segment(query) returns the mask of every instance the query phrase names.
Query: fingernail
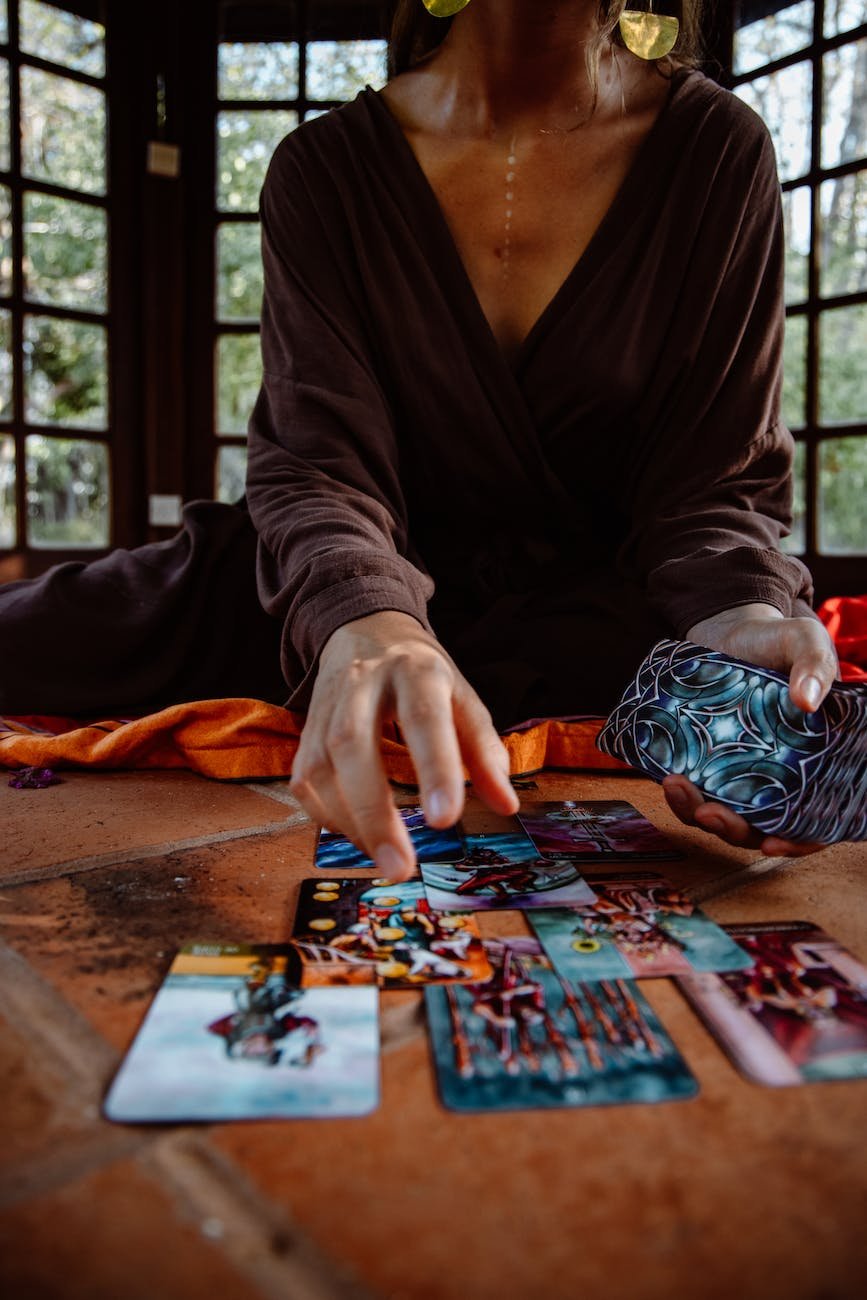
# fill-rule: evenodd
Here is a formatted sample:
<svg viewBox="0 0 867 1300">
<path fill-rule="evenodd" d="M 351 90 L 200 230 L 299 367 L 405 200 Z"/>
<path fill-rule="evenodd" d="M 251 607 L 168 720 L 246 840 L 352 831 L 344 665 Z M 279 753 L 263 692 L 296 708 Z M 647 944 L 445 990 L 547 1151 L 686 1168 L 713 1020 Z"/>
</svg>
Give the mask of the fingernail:
<svg viewBox="0 0 867 1300">
<path fill-rule="evenodd" d="M 801 691 L 807 702 L 809 711 L 812 712 L 818 708 L 822 697 L 822 686 L 819 680 L 813 676 L 809 676 L 802 681 L 801 686 Z"/>
<path fill-rule="evenodd" d="M 396 878 L 405 874 L 405 864 L 403 856 L 390 844 L 386 843 L 377 847 L 374 856 L 375 867 L 383 874 L 391 879 Z"/>
<path fill-rule="evenodd" d="M 451 820 L 451 801 L 446 791 L 440 789 L 432 791 L 428 799 L 428 810 L 430 820 L 435 821 Z"/>
</svg>

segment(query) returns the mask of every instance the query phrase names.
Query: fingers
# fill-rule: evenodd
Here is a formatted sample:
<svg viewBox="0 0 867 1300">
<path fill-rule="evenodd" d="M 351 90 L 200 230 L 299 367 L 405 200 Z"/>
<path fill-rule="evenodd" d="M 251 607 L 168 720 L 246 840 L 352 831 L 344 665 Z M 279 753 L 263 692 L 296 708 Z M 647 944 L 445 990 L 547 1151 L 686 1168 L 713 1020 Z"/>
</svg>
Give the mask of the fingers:
<svg viewBox="0 0 867 1300">
<path fill-rule="evenodd" d="M 505 746 L 494 728 L 490 714 L 474 691 L 464 682 L 465 689 L 456 691 L 454 705 L 454 720 L 463 757 L 476 793 L 493 811 L 506 815 L 514 814 L 519 806 L 519 799 L 509 780 L 510 762 Z"/>
<path fill-rule="evenodd" d="M 396 667 L 394 679 L 394 711 L 412 760 L 418 778 L 421 801 L 427 822 L 437 828 L 448 828 L 460 818 L 464 802 L 464 770 L 453 717 L 452 700 L 455 672 L 448 662 L 439 652 L 432 651 Z"/>
<path fill-rule="evenodd" d="M 314 697 L 293 767 L 292 791 L 314 820 L 329 829 L 341 833 L 371 857 L 382 875 L 394 880 L 407 879 L 415 872 L 415 855 L 407 830 L 395 807 L 382 764 L 379 742 L 379 697 L 374 685 L 349 680 L 353 674 L 346 672 L 339 683 L 326 681 L 318 699 Z"/>
<path fill-rule="evenodd" d="M 785 620 L 783 636 L 788 644 L 788 661 L 791 665 L 789 688 L 793 703 L 806 712 L 814 712 L 828 693 L 839 671 L 837 657 L 831 640 L 824 626 L 813 618 Z"/>
<path fill-rule="evenodd" d="M 662 786 L 669 807 L 684 824 L 693 825 L 714 834 L 733 846 L 758 848 L 768 857 L 801 857 L 817 851 L 825 846 L 815 843 L 797 843 L 774 836 L 764 836 L 749 825 L 746 820 L 722 805 L 706 801 L 696 787 L 682 775 L 674 775 L 664 778 Z"/>
</svg>

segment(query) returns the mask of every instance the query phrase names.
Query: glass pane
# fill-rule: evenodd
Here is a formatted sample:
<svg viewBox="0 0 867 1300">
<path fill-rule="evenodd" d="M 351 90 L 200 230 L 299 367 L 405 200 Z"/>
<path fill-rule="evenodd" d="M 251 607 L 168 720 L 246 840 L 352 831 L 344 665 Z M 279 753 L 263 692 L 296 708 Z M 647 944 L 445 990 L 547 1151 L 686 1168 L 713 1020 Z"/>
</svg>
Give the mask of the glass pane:
<svg viewBox="0 0 867 1300">
<path fill-rule="evenodd" d="M 782 194 L 786 244 L 785 271 L 785 296 L 787 304 L 805 301 L 808 294 L 808 279 L 811 224 L 811 191 L 809 187 L 800 187 Z"/>
<path fill-rule="evenodd" d="M 31 435 L 26 440 L 26 463 L 28 518 L 28 543 L 33 546 L 107 546 L 109 541 L 109 469 L 107 447 L 98 443 Z"/>
<path fill-rule="evenodd" d="M 11 166 L 10 121 L 9 62 L 5 59 L 0 59 L 0 170 L 9 171 Z"/>
<path fill-rule="evenodd" d="M 217 432 L 221 434 L 246 434 L 247 424 L 256 399 L 261 381 L 261 359 L 258 333 L 238 335 L 223 335 L 218 339 L 216 361 L 216 377 L 217 407 L 216 418 Z"/>
<path fill-rule="evenodd" d="M 99 77 L 105 75 L 105 28 L 98 23 L 90 21 L 58 7 L 35 0 L 20 0 L 20 29 L 19 44 L 22 52 Z"/>
<path fill-rule="evenodd" d="M 21 72 L 22 116 L 22 171 L 26 176 L 94 194 L 104 194 L 106 186 L 106 161 L 105 96 L 103 91 L 38 69 L 22 66 Z"/>
<path fill-rule="evenodd" d="M 13 370 L 12 347 L 12 316 L 9 310 L 0 310 L 0 419 L 7 420 L 12 419 L 13 409 Z"/>
<path fill-rule="evenodd" d="M 260 314 L 263 284 L 259 224 L 248 223 L 223 223 L 217 229 L 217 317 L 222 321 L 257 320 Z"/>
<path fill-rule="evenodd" d="M 805 518 L 806 514 L 806 450 L 804 442 L 797 442 L 795 448 L 795 453 L 793 469 L 793 518 L 792 531 L 789 537 L 783 539 L 781 549 L 787 553 L 802 554 L 806 548 Z"/>
<path fill-rule="evenodd" d="M 785 322 L 784 367 L 782 394 L 782 417 L 789 428 L 802 427 L 806 421 L 806 376 L 807 320 L 805 315 L 787 317 Z"/>
<path fill-rule="evenodd" d="M 825 0 L 824 35 L 831 36 L 847 31 L 867 21 L 867 0 Z"/>
<path fill-rule="evenodd" d="M 779 12 L 749 23 L 736 30 L 734 40 L 734 72 L 738 74 L 745 73 L 790 54 L 811 44 L 813 38 L 814 0 L 800 0 L 781 7 Z"/>
<path fill-rule="evenodd" d="M 848 553 L 867 554 L 867 446 L 867 436 L 830 439 L 819 446 L 819 550 L 828 553 Z"/>
<path fill-rule="evenodd" d="M 219 501 L 233 505 L 245 494 L 245 482 L 247 455 L 247 449 L 243 446 L 227 446 L 219 449 L 217 461 L 217 473 L 216 494 Z"/>
<path fill-rule="evenodd" d="M 8 42 L 8 13 L 7 0 L 0 0 L 0 41 L 4 42 Z"/>
<path fill-rule="evenodd" d="M 867 290 L 867 170 L 852 175 L 824 182 L 820 188 L 821 229 L 820 248 L 820 291 L 825 296 L 839 295 Z"/>
<path fill-rule="evenodd" d="M 256 212 L 258 205 L 258 199 L 269 161 L 278 144 L 298 123 L 298 115 L 293 111 L 277 110 L 222 111 L 218 114 L 217 203 L 220 210 Z"/>
<path fill-rule="evenodd" d="M 9 548 L 16 544 L 15 460 L 14 440 L 7 436 L 0 436 L 0 547 Z"/>
<path fill-rule="evenodd" d="M 12 291 L 12 234 L 11 211 L 11 192 L 7 186 L 0 185 L 0 296 L 9 296 Z"/>
<path fill-rule="evenodd" d="M 780 176 L 783 181 L 807 174 L 810 165 L 811 97 L 811 65 L 806 61 L 738 87 L 736 93 L 764 119 L 770 131 L 776 151 Z"/>
<path fill-rule="evenodd" d="M 826 54 L 823 60 L 823 108 L 821 153 L 823 166 L 828 167 L 867 156 L 867 112 L 864 105 L 865 93 L 865 69 L 867 65 L 867 40 L 848 44 Z"/>
<path fill-rule="evenodd" d="M 24 353 L 26 420 L 30 423 L 101 429 L 107 427 L 107 366 L 106 331 L 103 326 L 47 317 L 27 316 L 25 320 Z"/>
<path fill-rule="evenodd" d="M 107 215 L 103 208 L 27 191 L 24 196 L 24 259 L 25 293 L 28 298 L 62 306 L 102 312 L 107 311 Z"/>
<path fill-rule="evenodd" d="M 821 423 L 851 422 L 867 420 L 867 369 L 864 359 L 867 354 L 867 303 L 856 306 L 832 309 L 821 314 L 819 318 L 819 418 Z"/>
<path fill-rule="evenodd" d="M 227 42 L 220 44 L 218 54 L 218 95 L 220 99 L 259 100 L 297 98 L 299 55 L 297 43 L 255 43 Z"/>
<path fill-rule="evenodd" d="M 346 41 L 311 41 L 307 46 L 306 93 L 310 100 L 347 100 L 352 98 L 369 83 L 376 90 L 386 83 L 386 42 L 381 40 L 350 40 Z"/>
</svg>

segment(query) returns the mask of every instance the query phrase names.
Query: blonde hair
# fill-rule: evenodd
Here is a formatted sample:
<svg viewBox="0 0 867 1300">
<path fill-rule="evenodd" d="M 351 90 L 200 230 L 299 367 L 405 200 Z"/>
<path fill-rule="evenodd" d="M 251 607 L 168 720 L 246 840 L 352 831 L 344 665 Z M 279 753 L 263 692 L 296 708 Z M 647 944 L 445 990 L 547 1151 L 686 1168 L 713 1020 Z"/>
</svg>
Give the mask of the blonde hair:
<svg viewBox="0 0 867 1300">
<path fill-rule="evenodd" d="M 433 18 L 422 5 L 421 0 L 391 0 L 388 9 L 390 28 L 388 58 L 389 76 L 394 77 L 411 68 L 441 43 L 454 20 Z M 658 64 L 672 63 L 681 66 L 694 66 L 700 59 L 700 12 L 702 0 L 657 0 L 656 11 L 678 18 L 680 29 L 674 51 Z M 617 24 L 624 9 L 640 4 L 644 6 L 645 0 L 599 0 L 597 33 L 588 44 L 586 53 L 588 73 L 593 91 L 597 90 L 600 64 L 603 53 L 612 45 L 622 44 Z"/>
</svg>

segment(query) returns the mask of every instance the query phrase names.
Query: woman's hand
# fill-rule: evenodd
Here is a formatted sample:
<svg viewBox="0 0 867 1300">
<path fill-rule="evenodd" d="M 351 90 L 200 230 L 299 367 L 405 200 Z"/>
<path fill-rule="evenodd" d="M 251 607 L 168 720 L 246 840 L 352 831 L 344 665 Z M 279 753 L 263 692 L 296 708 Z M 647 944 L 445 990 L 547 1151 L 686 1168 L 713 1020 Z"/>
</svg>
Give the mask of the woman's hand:
<svg viewBox="0 0 867 1300">
<path fill-rule="evenodd" d="M 836 653 L 827 631 L 819 621 L 810 617 L 786 618 L 771 605 L 750 604 L 726 611 L 693 626 L 686 635 L 690 641 L 752 663 L 788 673 L 791 699 L 804 712 L 814 712 L 826 696 L 838 672 Z M 769 856 L 799 856 L 815 851 L 821 845 L 790 842 L 777 836 L 765 836 L 751 827 L 747 821 L 723 805 L 706 801 L 694 785 L 681 775 L 665 777 L 663 788 L 671 810 L 686 824 L 699 826 L 733 845 L 759 848 Z"/>
<path fill-rule="evenodd" d="M 519 803 L 509 781 L 509 760 L 485 707 L 439 643 L 413 617 L 397 612 L 376 613 L 340 627 L 329 639 L 322 652 L 310 708 L 294 764 L 291 790 L 314 820 L 345 835 L 371 857 L 382 874 L 396 881 L 408 878 L 415 871 L 415 856 L 407 830 L 395 807 L 382 762 L 380 745 L 382 722 L 392 718 L 399 724 L 417 772 L 425 818 L 432 827 L 445 828 L 457 822 L 464 805 L 464 765 L 480 797 L 497 813 L 513 814 Z"/>
</svg>

